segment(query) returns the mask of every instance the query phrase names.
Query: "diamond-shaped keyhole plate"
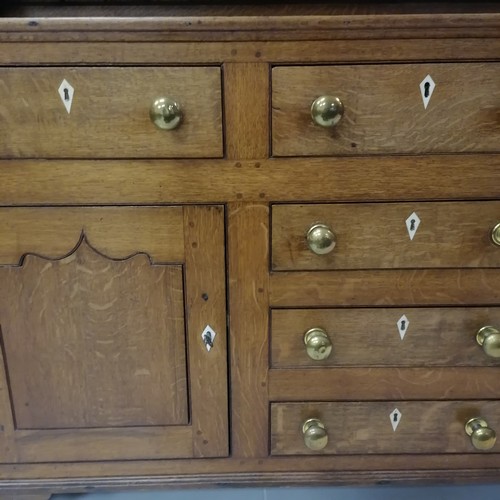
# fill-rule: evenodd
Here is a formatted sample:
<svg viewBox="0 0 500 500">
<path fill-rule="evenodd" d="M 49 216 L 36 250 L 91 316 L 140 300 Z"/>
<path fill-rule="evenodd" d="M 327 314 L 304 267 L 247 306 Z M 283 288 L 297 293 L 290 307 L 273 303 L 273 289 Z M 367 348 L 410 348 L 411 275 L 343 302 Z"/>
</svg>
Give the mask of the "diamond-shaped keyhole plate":
<svg viewBox="0 0 500 500">
<path fill-rule="evenodd" d="M 201 335 L 202 340 L 208 352 L 211 350 L 214 344 L 214 340 L 216 335 L 216 333 L 208 324 L 203 331 Z"/>
<path fill-rule="evenodd" d="M 402 416 L 401 412 L 396 408 L 390 413 L 390 419 L 393 430 L 395 432 L 401 420 Z"/>
<path fill-rule="evenodd" d="M 397 322 L 397 326 L 399 334 L 401 338 L 401 340 L 403 340 L 408 330 L 408 329 L 410 322 L 406 316 L 407 315 L 403 315 Z"/>
<path fill-rule="evenodd" d="M 74 93 L 74 89 L 68 81 L 65 78 L 61 83 L 58 90 L 61 99 L 65 107 L 68 115 L 71 111 Z"/>
<path fill-rule="evenodd" d="M 421 221 L 419 217 L 416 212 L 413 212 L 406 220 L 406 225 L 410 240 L 413 240 L 417 231 Z"/>
<path fill-rule="evenodd" d="M 420 84 L 420 89 L 424 106 L 426 110 L 428 106 L 435 87 L 435 83 L 430 75 L 427 75 L 424 79 Z"/>
</svg>

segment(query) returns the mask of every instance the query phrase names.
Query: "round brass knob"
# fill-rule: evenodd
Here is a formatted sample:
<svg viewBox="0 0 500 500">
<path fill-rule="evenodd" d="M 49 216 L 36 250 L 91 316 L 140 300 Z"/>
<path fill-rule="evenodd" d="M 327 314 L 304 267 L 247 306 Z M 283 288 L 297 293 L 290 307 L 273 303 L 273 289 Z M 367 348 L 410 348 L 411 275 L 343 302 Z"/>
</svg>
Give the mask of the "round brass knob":
<svg viewBox="0 0 500 500">
<path fill-rule="evenodd" d="M 500 331 L 492 326 L 484 326 L 477 332 L 476 337 L 477 343 L 482 346 L 485 353 L 487 355 L 494 358 L 500 358 Z"/>
<path fill-rule="evenodd" d="M 491 237 L 492 241 L 495 245 L 500 246 L 500 223 L 499 223 L 492 229 L 491 233 Z"/>
<path fill-rule="evenodd" d="M 321 96 L 314 100 L 311 106 L 311 116 L 315 124 L 328 128 L 336 126 L 342 118 L 344 113 L 344 106 L 342 102 L 338 97 L 328 96 Z"/>
<path fill-rule="evenodd" d="M 336 242 L 336 237 L 332 230 L 326 224 L 315 224 L 308 230 L 306 238 L 307 238 L 307 243 L 311 251 L 318 255 L 322 255 L 330 253 L 335 248 Z"/>
<path fill-rule="evenodd" d="M 465 431 L 471 438 L 472 445 L 479 450 L 486 450 L 491 449 L 495 445 L 496 439 L 496 434 L 494 430 L 488 427 L 488 423 L 480 417 L 469 419 L 465 425 Z"/>
<path fill-rule="evenodd" d="M 332 351 L 332 344 L 326 332 L 320 328 L 313 328 L 304 333 L 304 342 L 306 346 L 306 350 L 309 357 L 314 360 L 323 360 L 328 358 Z"/>
<path fill-rule="evenodd" d="M 324 425 L 319 419 L 315 418 L 307 419 L 303 424 L 302 430 L 304 438 L 304 442 L 307 447 L 312 450 L 317 451 L 324 449 L 328 443 L 328 435 Z"/>
<path fill-rule="evenodd" d="M 178 103 L 167 97 L 160 97 L 155 100 L 151 106 L 150 111 L 150 120 L 159 128 L 165 130 L 171 130 L 177 128 L 181 123 L 183 115 L 182 111 Z"/>
</svg>

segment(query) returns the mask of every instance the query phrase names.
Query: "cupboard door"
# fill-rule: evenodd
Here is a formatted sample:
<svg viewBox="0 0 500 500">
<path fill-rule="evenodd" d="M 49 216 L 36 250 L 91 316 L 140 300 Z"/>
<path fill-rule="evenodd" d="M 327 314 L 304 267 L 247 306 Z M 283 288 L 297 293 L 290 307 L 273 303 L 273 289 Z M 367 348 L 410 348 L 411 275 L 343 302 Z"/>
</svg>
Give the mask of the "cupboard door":
<svg viewBox="0 0 500 500">
<path fill-rule="evenodd" d="M 5 462 L 31 462 L 203 457 L 228 455 L 224 247 L 223 208 L 218 206 L 178 207 L 0 208 L 0 319 L 2 354 L 0 374 L 0 433 L 1 460 Z"/>
</svg>

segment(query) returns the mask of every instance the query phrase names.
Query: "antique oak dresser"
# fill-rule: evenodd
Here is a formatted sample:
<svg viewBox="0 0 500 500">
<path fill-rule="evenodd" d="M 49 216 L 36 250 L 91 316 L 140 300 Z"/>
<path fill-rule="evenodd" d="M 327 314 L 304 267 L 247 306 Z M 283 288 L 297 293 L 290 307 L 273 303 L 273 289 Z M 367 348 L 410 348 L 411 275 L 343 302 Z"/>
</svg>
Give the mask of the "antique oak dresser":
<svg viewBox="0 0 500 500">
<path fill-rule="evenodd" d="M 198 485 L 351 484 L 500 481 L 500 352 L 500 8 L 497 2 L 429 2 L 226 5 L 104 2 L 16 2 L 1 5 L 0 33 L 0 495 L 43 499 L 57 492 Z"/>
</svg>

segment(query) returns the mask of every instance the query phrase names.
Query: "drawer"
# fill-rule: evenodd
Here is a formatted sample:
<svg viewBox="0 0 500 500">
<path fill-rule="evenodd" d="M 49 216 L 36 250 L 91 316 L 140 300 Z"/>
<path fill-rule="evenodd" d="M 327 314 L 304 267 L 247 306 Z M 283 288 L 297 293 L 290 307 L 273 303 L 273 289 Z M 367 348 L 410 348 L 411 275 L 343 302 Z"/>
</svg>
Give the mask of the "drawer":
<svg viewBox="0 0 500 500">
<path fill-rule="evenodd" d="M 414 64 L 275 67 L 272 72 L 272 148 L 274 156 L 301 156 L 406 153 L 491 152 L 500 151 L 500 63 L 469 63 L 463 64 Z M 321 96 L 340 98 L 345 114 L 334 127 L 319 126 L 312 121 L 311 110 L 312 103 Z M 333 118 L 336 109 L 326 105 L 326 109 Z"/>
<path fill-rule="evenodd" d="M 272 270 L 279 270 L 433 268 L 484 268 L 500 266 L 500 201 L 485 202 L 372 203 L 352 204 L 328 204 L 274 205 L 272 209 Z"/>
<path fill-rule="evenodd" d="M 435 308 L 393 308 L 272 310 L 271 331 L 271 368 L 364 366 L 408 366 L 415 367 L 438 366 L 500 366 L 500 307 L 467 307 Z M 486 343 L 482 334 L 476 338 L 479 331 L 488 333 Z"/>
<path fill-rule="evenodd" d="M 88 158 L 221 157 L 223 153 L 222 136 L 221 74 L 219 67 L 155 67 L 149 68 L 85 67 L 79 68 L 0 68 L 0 155 L 4 158 L 45 157 Z M 182 117 L 176 128 L 168 130 L 155 126 L 150 117 L 150 108 L 157 99 L 167 97 L 177 104 Z M 163 109 L 175 111 L 166 100 Z"/>
<path fill-rule="evenodd" d="M 271 404 L 271 455 L 343 454 L 464 453 L 500 453 L 500 445 L 494 442 L 492 432 L 500 427 L 500 401 L 385 401 L 381 402 L 279 403 Z M 480 416 L 488 427 L 476 431 L 469 437 L 465 429 L 466 423 Z M 476 449 L 482 442 L 484 447 L 494 445 L 488 449 Z M 316 420 L 304 426 L 311 419 Z"/>
</svg>

